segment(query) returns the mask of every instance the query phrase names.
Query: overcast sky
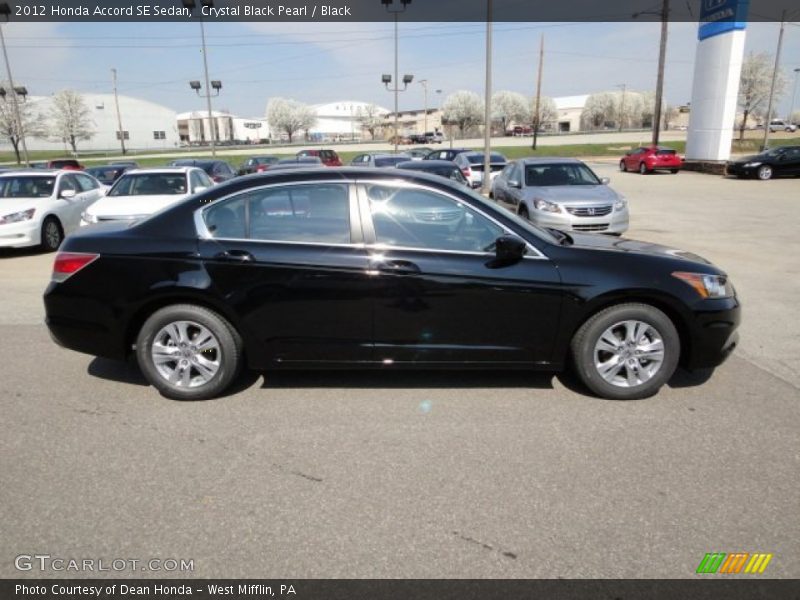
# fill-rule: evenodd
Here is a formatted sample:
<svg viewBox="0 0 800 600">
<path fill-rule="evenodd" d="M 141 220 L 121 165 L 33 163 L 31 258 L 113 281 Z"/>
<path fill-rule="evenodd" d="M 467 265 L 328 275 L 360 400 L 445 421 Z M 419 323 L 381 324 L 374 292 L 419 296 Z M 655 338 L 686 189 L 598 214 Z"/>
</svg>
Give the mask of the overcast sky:
<svg viewBox="0 0 800 600">
<path fill-rule="evenodd" d="M 356 99 L 393 108 L 393 96 L 382 87 L 380 74 L 393 72 L 394 50 L 392 23 L 355 23 L 327 24 L 255 22 L 206 24 L 210 77 L 223 81 L 223 91 L 213 106 L 246 117 L 263 116 L 268 97 L 281 95 L 312 104 Z M 111 92 L 111 67 L 118 69 L 120 93 L 154 101 L 180 112 L 205 108 L 205 103 L 188 87 L 188 80 L 203 79 L 199 24 L 195 23 L 12 23 L 4 26 L 14 78 L 34 95 L 48 95 L 66 87 L 84 92 Z M 495 23 L 494 28 L 493 90 L 513 90 L 529 96 L 534 94 L 540 34 L 545 35 L 544 95 L 567 96 L 609 90 L 622 83 L 635 90 L 655 89 L 660 23 Z M 438 106 L 439 97 L 434 90 L 443 89 L 441 96 L 463 88 L 483 94 L 485 42 L 485 24 L 477 23 L 400 23 L 400 73 L 413 73 L 416 82 L 400 97 L 400 110 L 423 108 L 423 89 L 418 80 L 428 79 L 429 106 Z M 665 84 L 667 102 L 681 104 L 690 102 L 697 29 L 696 23 L 671 23 Z M 788 80 L 787 92 L 778 106 L 781 117 L 789 110 L 795 78 L 793 70 L 800 67 L 800 26 L 787 26 L 781 63 Z M 778 23 L 751 23 L 748 27 L 746 50 L 775 52 L 779 27 Z"/>
</svg>

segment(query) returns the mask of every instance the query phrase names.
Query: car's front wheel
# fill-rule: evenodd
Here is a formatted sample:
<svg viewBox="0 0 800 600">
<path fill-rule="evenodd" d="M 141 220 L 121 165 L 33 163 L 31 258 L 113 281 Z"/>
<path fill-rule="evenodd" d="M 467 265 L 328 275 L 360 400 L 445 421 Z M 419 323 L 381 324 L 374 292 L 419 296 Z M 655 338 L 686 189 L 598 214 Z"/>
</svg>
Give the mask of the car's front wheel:
<svg viewBox="0 0 800 600">
<path fill-rule="evenodd" d="M 627 171 L 627 166 L 624 160 L 621 160 L 619 164 L 619 167 L 620 171 L 625 172 Z"/>
<path fill-rule="evenodd" d="M 571 346 L 572 358 L 579 378 L 592 392 L 604 398 L 624 400 L 645 398 L 657 393 L 661 386 L 668 381 L 676 369 L 680 353 L 680 340 L 674 324 L 662 311 L 650 305 L 635 303 L 628 303 L 610 307 L 594 315 L 583 324 L 573 338 Z"/>
<path fill-rule="evenodd" d="M 639 166 L 639 170 L 640 174 L 645 175 L 649 172 L 647 167 L 645 163 L 643 161 Z"/>
<path fill-rule="evenodd" d="M 225 391 L 239 372 L 242 361 L 242 345 L 241 338 L 232 326 L 218 314 L 201 306 L 184 304 L 165 307 L 152 314 L 144 323 L 137 338 L 136 354 L 139 365 L 146 379 L 166 397 L 182 400 L 202 400 L 215 397 Z"/>
<path fill-rule="evenodd" d="M 758 179 L 763 180 L 768 180 L 772 178 L 773 174 L 773 170 L 771 166 L 767 165 L 763 165 L 758 168 L 757 175 Z"/>
<path fill-rule="evenodd" d="M 41 232 L 41 249 L 47 252 L 54 252 L 59 248 L 64 238 L 63 230 L 57 218 L 50 216 L 43 221 Z"/>
</svg>

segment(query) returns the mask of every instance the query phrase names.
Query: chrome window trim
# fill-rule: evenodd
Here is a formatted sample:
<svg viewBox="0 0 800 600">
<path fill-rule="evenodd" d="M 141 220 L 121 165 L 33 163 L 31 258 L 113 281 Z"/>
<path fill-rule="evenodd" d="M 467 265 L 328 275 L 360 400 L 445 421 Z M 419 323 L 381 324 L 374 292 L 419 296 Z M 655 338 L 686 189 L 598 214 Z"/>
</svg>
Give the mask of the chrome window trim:
<svg viewBox="0 0 800 600">
<path fill-rule="evenodd" d="M 411 187 L 420 188 L 448 197 L 456 203 L 476 212 L 502 229 L 505 234 L 509 234 L 519 238 L 521 236 L 513 231 L 490 215 L 486 214 L 483 210 L 468 203 L 448 192 L 416 182 L 410 182 L 403 180 L 377 180 L 374 184 L 386 184 L 397 187 Z M 485 256 L 494 254 L 490 253 L 469 251 L 442 250 L 436 249 L 405 247 L 379 243 L 376 236 L 376 243 L 368 246 L 381 246 L 387 249 L 398 249 L 436 253 L 460 254 Z M 550 259 L 528 241 L 524 240 L 528 251 L 536 253 L 530 256 L 526 255 L 522 259 L 535 260 L 548 260 Z M 356 184 L 362 189 L 367 180 L 355 180 Z M 369 199 L 365 198 L 368 204 Z"/>
<path fill-rule="evenodd" d="M 193 214 L 196 232 L 200 238 L 205 240 L 230 241 L 253 243 L 260 243 L 325 246 L 364 248 L 364 242 L 337 243 L 273 240 L 246 238 L 218 238 L 213 236 L 206 226 L 202 213 L 219 203 L 233 198 L 242 194 L 249 194 L 259 190 L 290 185 L 297 185 L 336 184 L 347 187 L 348 211 L 352 220 L 352 193 L 353 181 L 339 178 L 332 180 L 300 181 L 273 183 L 237 191 L 217 199 L 196 209 Z M 352 228 L 352 221 L 350 227 Z"/>
</svg>

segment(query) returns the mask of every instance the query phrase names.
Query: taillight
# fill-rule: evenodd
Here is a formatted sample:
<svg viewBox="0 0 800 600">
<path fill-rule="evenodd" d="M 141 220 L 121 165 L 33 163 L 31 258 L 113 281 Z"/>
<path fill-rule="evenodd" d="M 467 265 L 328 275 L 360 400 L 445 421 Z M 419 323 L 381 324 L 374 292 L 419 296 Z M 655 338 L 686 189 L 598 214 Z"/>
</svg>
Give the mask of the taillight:
<svg viewBox="0 0 800 600">
<path fill-rule="evenodd" d="M 471 175 L 471 168 L 469 167 L 464 167 L 466 168 L 462 168 L 462 172 L 465 177 L 470 177 Z"/>
<path fill-rule="evenodd" d="M 101 255 L 92 253 L 58 252 L 55 258 L 51 280 L 58 282 L 62 282 L 71 276 L 87 266 L 97 259 Z"/>
<path fill-rule="evenodd" d="M 265 165 L 259 165 L 256 170 L 256 172 L 262 172 L 267 170 L 269 166 Z"/>
<path fill-rule="evenodd" d="M 211 179 L 216 183 L 221 183 L 223 180 L 223 178 L 219 176 L 212 176 Z"/>
</svg>

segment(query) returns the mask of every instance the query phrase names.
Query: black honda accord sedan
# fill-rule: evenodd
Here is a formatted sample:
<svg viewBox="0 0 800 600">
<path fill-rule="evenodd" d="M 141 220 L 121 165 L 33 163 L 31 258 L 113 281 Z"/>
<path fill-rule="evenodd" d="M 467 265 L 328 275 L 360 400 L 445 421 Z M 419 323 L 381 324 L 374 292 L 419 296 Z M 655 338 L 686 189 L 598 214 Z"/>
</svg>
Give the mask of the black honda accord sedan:
<svg viewBox="0 0 800 600">
<path fill-rule="evenodd" d="M 144 375 L 163 395 L 178 399 L 207 399 L 223 393 L 242 367 L 263 371 L 278 368 L 467 368 L 560 370 L 570 363 L 587 387 L 602 398 L 629 399 L 651 396 L 671 377 L 678 363 L 692 369 L 718 366 L 736 346 L 740 306 L 726 274 L 697 255 L 648 243 L 593 234 L 567 234 L 535 227 L 455 182 L 412 171 L 341 168 L 286 171 L 243 177 L 204 191 L 132 225 L 96 225 L 67 238 L 55 259 L 52 280 L 44 295 L 48 326 L 54 339 L 65 348 L 119 360 L 134 354 Z"/>
</svg>

